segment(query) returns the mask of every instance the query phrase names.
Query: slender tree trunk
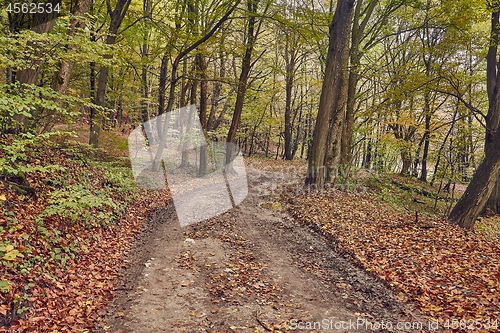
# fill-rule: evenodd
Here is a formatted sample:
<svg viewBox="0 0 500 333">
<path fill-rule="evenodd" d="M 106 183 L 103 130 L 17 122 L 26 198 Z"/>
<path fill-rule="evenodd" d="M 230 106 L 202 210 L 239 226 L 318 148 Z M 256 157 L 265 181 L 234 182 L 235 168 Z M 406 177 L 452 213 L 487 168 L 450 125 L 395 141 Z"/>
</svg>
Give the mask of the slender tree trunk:
<svg viewBox="0 0 500 333">
<path fill-rule="evenodd" d="M 215 130 L 217 126 L 216 125 L 216 113 L 219 105 L 222 88 L 222 81 L 224 80 L 226 71 L 225 64 L 225 56 L 223 50 L 221 46 L 219 54 L 220 58 L 219 81 L 214 82 L 212 94 L 211 99 L 211 109 L 208 117 L 207 130 Z"/>
<path fill-rule="evenodd" d="M 285 160 L 292 160 L 292 124 L 291 117 L 292 109 L 291 105 L 293 84 L 293 74 L 289 73 L 288 69 L 285 78 L 285 90 L 286 94 L 285 103 L 285 117 L 284 138 Z"/>
<path fill-rule="evenodd" d="M 452 123 L 438 151 L 436 163 L 434 167 L 434 170 L 430 185 L 433 186 L 437 174 L 439 169 L 439 167 L 441 160 L 442 154 L 446 144 L 455 126 L 456 118 L 458 111 L 458 103 L 453 118 Z"/>
<path fill-rule="evenodd" d="M 141 71 L 141 90 L 142 94 L 141 105 L 141 116 L 145 131 L 150 144 L 154 143 L 156 139 L 153 134 L 150 122 L 150 88 L 148 75 L 149 69 L 148 61 L 149 55 L 149 45 L 150 33 L 147 28 L 146 23 L 144 21 L 143 42 L 141 49 L 141 58 L 142 62 Z M 143 15 L 147 18 L 151 18 L 152 12 L 152 5 L 151 0 L 143 0 Z M 163 66 L 167 67 L 162 58 L 162 62 L 160 70 L 160 86 L 162 84 L 162 74 Z M 161 101 L 161 87 L 160 87 L 159 102 Z M 164 90 L 163 92 L 163 100 L 164 98 Z"/>
<path fill-rule="evenodd" d="M 332 115 L 338 108 L 339 97 L 341 90 L 342 67 L 346 44 L 355 0 L 339 0 L 336 9 L 329 31 L 329 45 L 324 78 L 320 100 L 319 108 L 313 135 L 313 139 L 308 166 L 308 171 L 306 179 L 306 185 L 311 186 L 324 187 L 327 176 L 328 139 L 328 132 L 332 123 L 338 122 L 339 115 Z"/>
<path fill-rule="evenodd" d="M 202 37 L 178 54 L 174 61 L 172 65 L 171 84 L 170 89 L 169 98 L 166 112 L 170 112 L 173 106 L 175 98 L 175 89 L 178 78 L 177 77 L 177 71 L 180 61 L 191 52 L 204 43 L 216 32 L 229 17 L 239 4 L 241 0 L 237 0 L 233 5 L 215 25 Z M 156 172 L 160 170 L 159 169 L 161 164 L 161 157 L 166 144 L 165 129 L 168 124 L 169 123 L 165 122 L 165 126 L 159 134 L 160 140 L 154 159 L 153 163 L 152 170 Z"/>
<path fill-rule="evenodd" d="M 161 116 L 165 111 L 166 85 L 167 81 L 168 58 L 167 54 L 164 54 L 161 62 L 159 74 L 158 107 L 158 116 Z M 158 137 L 161 137 L 162 125 L 160 121 L 156 122 L 157 128 Z M 143 121 L 146 121 L 143 114 Z"/>
<path fill-rule="evenodd" d="M 292 119 L 292 93 L 294 82 L 294 78 L 296 70 L 296 57 L 297 53 L 296 46 L 292 44 L 291 38 L 287 32 L 286 37 L 285 52 L 285 113 L 284 144 L 285 156 L 284 156 L 286 160 L 293 160 L 292 147 L 293 126 Z"/>
<path fill-rule="evenodd" d="M 243 109 L 244 101 L 247 89 L 249 74 L 252 66 L 251 59 L 256 39 L 255 29 L 256 31 L 256 16 L 259 0 L 247 0 L 247 9 L 250 16 L 248 20 L 246 35 L 246 40 L 245 53 L 242 62 L 240 75 L 238 80 L 236 101 L 233 115 L 229 131 L 227 137 L 226 142 L 229 143 L 235 142 L 236 134 Z M 230 165 L 230 164 L 234 157 L 233 145 L 228 144 L 226 150 L 226 165 Z"/>
<path fill-rule="evenodd" d="M 499 75 L 496 69 L 499 66 L 497 57 L 499 38 L 499 34 L 500 32 L 498 28 L 500 14 L 497 12 L 492 15 L 492 24 L 497 24 L 492 26 L 492 38 L 494 42 L 489 49 L 487 60 L 488 66 L 487 70 L 488 82 L 488 95 L 491 106 L 493 100 L 495 89 L 499 89 Z M 496 113 L 489 112 L 486 119 L 487 123 L 487 131 L 485 143 L 485 150 L 489 150 L 491 145 L 490 141 L 492 134 L 498 131 L 500 127 L 500 109 Z M 485 211 L 495 214 L 500 214 L 500 178 L 496 183 L 494 188 L 486 204 Z"/>
<path fill-rule="evenodd" d="M 200 121 L 205 138 L 207 138 L 207 130 L 208 120 L 207 111 L 208 93 L 207 88 L 208 90 L 207 73 L 206 75 L 207 67 L 205 56 L 200 53 L 198 53 L 196 57 L 196 61 L 198 70 L 200 74 L 200 106 L 199 113 Z M 200 148 L 200 163 L 198 173 L 199 176 L 202 176 L 208 173 L 208 149 L 207 145 L 202 145 Z"/>
<path fill-rule="evenodd" d="M 364 155 L 362 164 L 364 169 L 369 169 L 371 168 L 372 152 L 372 144 L 371 139 L 369 139 L 366 145 L 366 151 Z"/>
<path fill-rule="evenodd" d="M 340 91 L 338 97 L 337 106 L 335 110 L 333 110 L 327 142 L 328 147 L 327 158 L 327 181 L 335 182 L 341 171 L 344 175 L 349 165 L 341 165 L 342 151 L 342 145 L 346 116 L 346 106 L 348 90 L 348 85 L 349 73 L 347 69 L 349 66 L 349 49 L 346 45 L 342 63 L 342 74 L 340 80 Z M 345 168 L 342 170 L 339 168 Z"/>
<path fill-rule="evenodd" d="M 431 115 L 429 114 L 425 116 L 425 124 L 424 141 L 424 145 L 422 159 L 421 161 L 422 167 L 420 179 L 421 181 L 426 182 L 427 180 L 427 162 L 429 149 L 430 139 L 430 131 Z"/>
<path fill-rule="evenodd" d="M 112 9 L 109 0 L 106 1 L 108 13 L 111 17 L 111 21 L 106 40 L 106 44 L 111 45 L 116 42 L 116 35 L 131 2 L 131 0 L 118 0 L 114 9 Z M 103 108 L 105 107 L 105 102 L 106 86 L 108 81 L 109 69 L 108 67 L 101 67 L 98 77 L 97 84 L 97 89 L 94 103 Z M 97 147 L 102 124 L 104 120 L 103 111 L 99 110 L 98 114 L 90 119 L 90 134 L 89 143 L 95 147 Z M 110 60 L 113 56 L 108 54 L 104 57 Z"/>
<path fill-rule="evenodd" d="M 364 1 L 362 0 L 357 1 L 353 16 L 353 23 L 351 39 L 351 44 L 349 54 L 350 61 L 349 68 L 349 77 L 347 83 L 348 87 L 346 107 L 345 120 L 343 128 L 340 164 L 345 166 L 351 164 L 352 156 L 352 141 L 354 129 L 356 95 L 359 78 L 359 70 L 362 54 L 360 50 L 360 45 L 365 29 L 374 10 L 379 0 L 371 0 L 371 1 L 365 11 L 365 16 L 363 20 L 361 20 L 361 8 Z"/>
</svg>

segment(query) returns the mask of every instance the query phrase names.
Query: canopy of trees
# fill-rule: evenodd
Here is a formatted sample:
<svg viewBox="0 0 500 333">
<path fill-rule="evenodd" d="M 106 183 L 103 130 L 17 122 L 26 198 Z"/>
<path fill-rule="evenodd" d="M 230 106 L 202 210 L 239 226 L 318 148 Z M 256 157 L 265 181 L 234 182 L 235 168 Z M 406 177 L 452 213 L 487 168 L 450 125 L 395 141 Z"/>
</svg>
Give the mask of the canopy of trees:
<svg viewBox="0 0 500 333">
<path fill-rule="evenodd" d="M 190 104 L 196 104 L 205 135 L 213 141 L 237 142 L 245 155 L 259 154 L 283 159 L 308 158 L 307 186 L 323 187 L 361 167 L 382 172 L 395 172 L 416 177 L 425 182 L 446 184 L 472 181 L 466 194 L 451 213 L 449 220 L 471 229 L 478 215 L 486 211 L 496 213 L 500 212 L 500 159 L 498 65 L 498 3 L 494 1 L 446 0 L 341 0 L 335 1 L 205 0 L 51 0 L 36 8 L 3 0 L 0 15 L 0 67 L 3 73 L 0 83 L 0 131 L 2 135 L 49 132 L 60 123 L 86 123 L 89 128 L 89 143 L 97 147 L 101 131 L 115 126 L 140 126 L 153 117 Z M 203 175 L 207 152 L 201 149 L 199 173 Z"/>
</svg>

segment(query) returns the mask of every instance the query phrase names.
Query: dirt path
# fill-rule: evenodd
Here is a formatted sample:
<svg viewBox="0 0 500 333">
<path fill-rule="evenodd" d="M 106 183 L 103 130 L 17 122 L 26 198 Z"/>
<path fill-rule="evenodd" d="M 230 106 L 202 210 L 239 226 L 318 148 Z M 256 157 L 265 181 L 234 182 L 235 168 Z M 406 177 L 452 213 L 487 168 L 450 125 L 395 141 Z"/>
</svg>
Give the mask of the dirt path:
<svg viewBox="0 0 500 333">
<path fill-rule="evenodd" d="M 183 228 L 179 227 L 172 205 L 159 211 L 138 243 L 129 259 L 130 265 L 123 278 L 115 299 L 97 331 L 121 333 L 130 332 L 247 332 L 288 331 L 286 327 L 295 332 L 323 332 L 372 331 L 376 324 L 391 322 L 394 328 L 386 331 L 406 331 L 396 329 L 396 322 L 424 321 L 411 306 L 401 302 L 396 294 L 336 251 L 334 246 L 316 231 L 293 220 L 284 213 L 272 209 L 270 204 L 254 190 L 255 186 L 270 181 L 256 170 L 247 170 L 249 179 L 249 195 L 240 206 L 222 215 L 201 223 Z M 321 327 L 314 329 L 313 322 L 321 322 Z"/>
</svg>

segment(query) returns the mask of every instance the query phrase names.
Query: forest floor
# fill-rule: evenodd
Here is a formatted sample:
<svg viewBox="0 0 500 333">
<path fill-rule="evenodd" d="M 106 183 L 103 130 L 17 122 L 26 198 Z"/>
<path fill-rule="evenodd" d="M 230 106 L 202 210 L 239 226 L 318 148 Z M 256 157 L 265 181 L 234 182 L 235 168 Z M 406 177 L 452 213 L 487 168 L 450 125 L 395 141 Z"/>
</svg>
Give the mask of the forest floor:
<svg viewBox="0 0 500 333">
<path fill-rule="evenodd" d="M 444 217 L 465 187 L 457 185 L 451 193 L 441 192 L 441 179 L 433 187 L 414 178 L 362 170 L 342 178 L 332 187 L 318 191 L 304 189 L 303 180 L 307 164 L 303 161 L 285 161 L 268 158 L 245 158 L 249 192 L 245 200 L 235 208 L 208 220 L 181 228 L 168 190 L 152 191 L 137 188 L 130 170 L 126 137 L 107 132 L 103 142 L 105 149 L 96 150 L 62 136 L 2 142 L 0 160 L 5 162 L 4 169 L 22 171 L 25 177 L 23 185 L 29 192 L 19 194 L 19 177 L 4 176 L 0 185 L 0 332 L 82 332 L 195 332 L 220 333 L 225 332 L 420 331 L 459 331 L 500 332 L 500 221 L 498 217 L 481 218 L 472 233 L 448 223 Z"/>
<path fill-rule="evenodd" d="M 390 331 L 412 331 L 396 328 L 397 323 L 428 323 L 410 303 L 402 301 L 396 292 L 337 250 L 320 232 L 292 217 L 272 197 L 281 182 L 294 183 L 281 173 L 263 171 L 252 167 L 260 163 L 248 162 L 249 194 L 240 206 L 212 219 L 183 228 L 179 225 L 172 204 L 158 211 L 137 243 L 128 260 L 130 264 L 122 278 L 116 297 L 109 309 L 106 317 L 99 325 L 99 332 L 267 332 L 364 331 L 379 330 L 385 326 Z"/>
</svg>

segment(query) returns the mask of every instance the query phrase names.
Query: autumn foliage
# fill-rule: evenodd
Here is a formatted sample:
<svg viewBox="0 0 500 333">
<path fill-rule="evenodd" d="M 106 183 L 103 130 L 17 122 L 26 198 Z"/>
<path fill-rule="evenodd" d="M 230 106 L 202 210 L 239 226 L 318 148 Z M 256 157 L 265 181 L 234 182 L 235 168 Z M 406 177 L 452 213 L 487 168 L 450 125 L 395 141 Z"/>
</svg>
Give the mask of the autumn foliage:
<svg viewBox="0 0 500 333">
<path fill-rule="evenodd" d="M 88 146 L 69 140 L 65 135 L 34 144 L 25 141 L 23 148 L 16 157 L 12 167 L 25 170 L 23 177 L 34 191 L 27 193 L 17 190 L 13 177 L 5 174 L 0 185 L 0 288 L 0 332 L 74 332 L 91 331 L 95 324 L 105 312 L 105 307 L 111 298 L 120 270 L 126 266 L 125 257 L 148 215 L 167 200 L 168 193 L 162 192 L 151 193 L 133 188 L 133 177 L 125 172 L 121 179 L 117 175 L 127 167 L 112 168 L 124 163 L 119 156 L 112 156 L 101 150 L 89 150 Z M 56 171 L 36 170 L 35 165 L 43 164 L 57 166 Z M 13 141 L 4 141 L 4 147 L 12 147 Z M 9 154 L 3 149 L 0 157 L 5 158 Z"/>
<path fill-rule="evenodd" d="M 415 213 L 406 213 L 387 207 L 381 202 L 374 199 L 373 193 L 362 194 L 338 190 L 333 190 L 325 193 L 294 196 L 293 201 L 289 199 L 289 212 L 302 222 L 313 226 L 329 237 L 338 249 L 343 251 L 389 286 L 399 291 L 402 300 L 416 300 L 422 312 L 430 318 L 439 320 L 442 326 L 449 320 L 473 319 L 490 320 L 500 319 L 500 247 L 498 234 L 493 234 L 480 230 L 475 233 L 466 232 L 459 227 L 450 225 L 443 219 L 432 217 L 421 217 L 416 224 Z"/>
</svg>

